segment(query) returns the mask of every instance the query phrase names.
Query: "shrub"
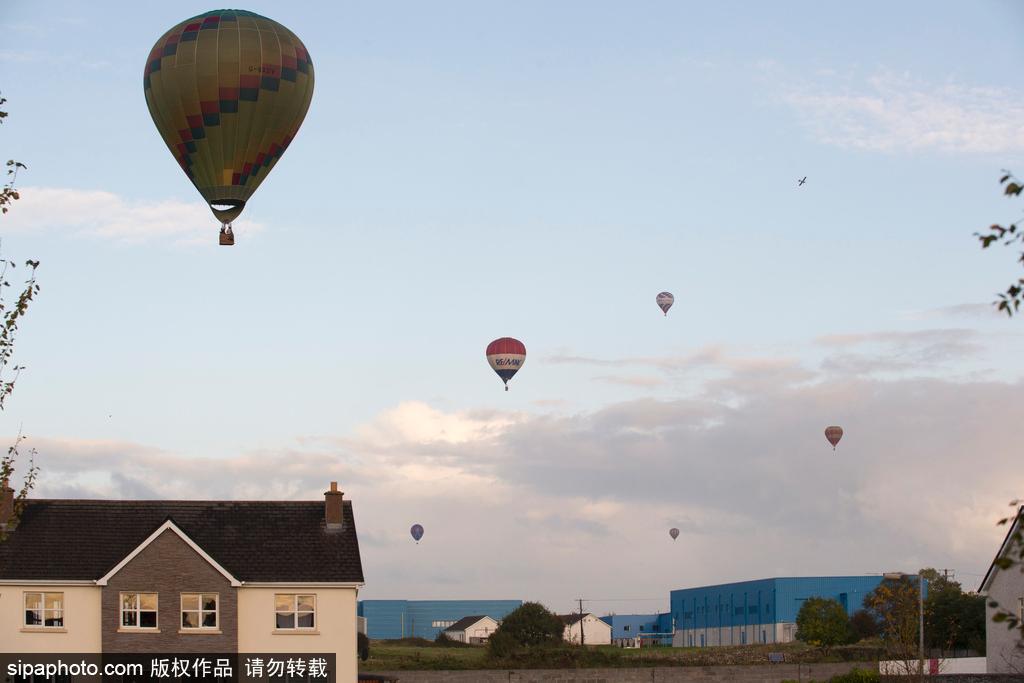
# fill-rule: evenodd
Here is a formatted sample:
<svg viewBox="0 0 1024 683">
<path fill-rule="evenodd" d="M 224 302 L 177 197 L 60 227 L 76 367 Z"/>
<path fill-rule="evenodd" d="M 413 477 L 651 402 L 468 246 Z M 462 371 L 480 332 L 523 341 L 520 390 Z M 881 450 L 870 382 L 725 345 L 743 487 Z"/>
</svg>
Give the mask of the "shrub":
<svg viewBox="0 0 1024 683">
<path fill-rule="evenodd" d="M 877 671 L 856 668 L 847 673 L 834 676 L 829 679 L 829 683 L 878 683 L 881 677 Z"/>
<path fill-rule="evenodd" d="M 357 633 L 357 653 L 360 660 L 365 662 L 369 656 L 369 640 L 367 635 L 361 632 Z"/>
</svg>

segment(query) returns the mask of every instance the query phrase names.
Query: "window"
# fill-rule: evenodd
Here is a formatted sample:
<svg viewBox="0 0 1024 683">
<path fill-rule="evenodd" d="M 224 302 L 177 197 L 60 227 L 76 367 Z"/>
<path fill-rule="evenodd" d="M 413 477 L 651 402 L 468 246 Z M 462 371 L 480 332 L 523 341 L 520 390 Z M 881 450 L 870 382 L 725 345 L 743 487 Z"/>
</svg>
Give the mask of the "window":
<svg viewBox="0 0 1024 683">
<path fill-rule="evenodd" d="M 631 625 L 627 624 L 623 626 L 623 631 L 626 632 L 630 631 L 630 626 Z"/>
<path fill-rule="evenodd" d="M 63 593 L 55 592 L 25 592 L 24 597 L 24 626 L 31 628 L 50 628 L 59 629 L 64 627 L 64 606 Z"/>
<path fill-rule="evenodd" d="M 436 620 L 432 622 L 432 627 L 437 628 L 447 628 L 453 625 L 456 622 L 453 620 Z"/>
<path fill-rule="evenodd" d="M 218 625 L 218 618 L 219 596 L 215 593 L 202 593 L 198 594 L 181 594 L 181 629 L 216 629 Z"/>
<path fill-rule="evenodd" d="M 121 615 L 120 628 L 125 629 L 156 629 L 158 624 L 158 593 L 120 593 L 120 611 Z"/>
<path fill-rule="evenodd" d="M 315 595 L 307 594 L 277 594 L 275 597 L 276 629 L 315 629 Z"/>
</svg>

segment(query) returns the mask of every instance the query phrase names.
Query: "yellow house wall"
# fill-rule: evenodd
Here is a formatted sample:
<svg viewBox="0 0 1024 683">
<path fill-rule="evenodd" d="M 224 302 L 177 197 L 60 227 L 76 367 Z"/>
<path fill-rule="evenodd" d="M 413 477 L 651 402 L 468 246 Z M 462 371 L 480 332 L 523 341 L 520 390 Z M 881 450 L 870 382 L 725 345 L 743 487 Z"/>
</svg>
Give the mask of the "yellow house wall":
<svg viewBox="0 0 1024 683">
<path fill-rule="evenodd" d="M 100 611 L 102 590 L 96 586 L 64 586 L 0 585 L 0 653 L 39 653 L 44 652 L 101 653 Z M 24 592 L 62 592 L 64 596 L 64 628 L 59 631 L 31 631 L 24 627 Z"/>
<path fill-rule="evenodd" d="M 356 632 L 357 610 L 357 590 L 353 588 L 315 588 L 293 587 L 255 588 L 242 586 L 238 591 L 238 652 L 243 653 L 334 653 L 336 657 L 337 681 L 341 683 L 355 683 L 357 678 Z M 316 632 L 283 632 L 275 630 L 274 596 L 279 593 L 316 594 Z"/>
</svg>

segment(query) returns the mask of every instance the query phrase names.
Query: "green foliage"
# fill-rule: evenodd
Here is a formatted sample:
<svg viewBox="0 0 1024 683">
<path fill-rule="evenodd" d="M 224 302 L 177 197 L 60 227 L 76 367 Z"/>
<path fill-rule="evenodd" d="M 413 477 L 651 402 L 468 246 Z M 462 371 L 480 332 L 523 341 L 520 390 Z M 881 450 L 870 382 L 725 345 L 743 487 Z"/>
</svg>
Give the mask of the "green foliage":
<svg viewBox="0 0 1024 683">
<path fill-rule="evenodd" d="M 16 188 L 16 182 L 18 171 L 27 168 L 23 163 L 12 160 L 6 161 L 8 181 L 0 189 L 0 213 L 5 214 L 9 211 L 10 205 L 16 200 L 20 199 L 20 195 Z M 8 116 L 7 112 L 0 110 L 0 124 Z M 7 100 L 0 95 L 0 106 L 2 106 Z"/>
<path fill-rule="evenodd" d="M 11 395 L 22 367 L 12 363 L 15 339 L 19 324 L 39 290 L 35 277 L 38 261 L 27 260 L 25 264 L 29 271 L 29 276 L 13 306 L 8 306 L 4 296 L 10 285 L 7 272 L 16 268 L 15 262 L 0 258 L 0 412 L 4 409 L 7 398 Z M 0 542 L 5 539 L 9 529 L 16 523 L 22 511 L 28 494 L 34 487 L 39 468 L 34 465 L 35 449 L 28 451 L 28 465 L 24 475 L 22 485 L 15 498 L 14 518 L 7 528 L 0 528 Z M 0 458 L 0 488 L 9 486 L 15 469 L 15 465 L 21 455 L 20 449 L 25 438 L 20 432 L 5 455 Z M 24 164 L 9 159 L 8 164 L 8 181 L 0 191 L 0 208 L 5 215 L 14 201 L 21 197 L 14 186 L 18 170 L 25 168 Z M 0 110 L 0 124 L 7 116 L 7 112 Z M 7 100 L 0 96 L 0 107 Z"/>
<path fill-rule="evenodd" d="M 797 616 L 797 629 L 796 638 L 811 645 L 828 648 L 853 642 L 854 638 L 846 611 L 837 600 L 818 597 L 813 597 L 805 600 Z"/>
<path fill-rule="evenodd" d="M 472 644 L 463 642 L 450 637 L 445 631 L 439 631 L 434 641 L 434 646 L 445 647 L 478 647 Z"/>
<path fill-rule="evenodd" d="M 888 658 L 903 661 L 917 660 L 919 651 L 919 600 L 918 581 L 916 577 L 904 576 L 898 579 L 885 579 L 872 591 L 865 596 L 863 605 L 880 626 L 880 631 Z"/>
<path fill-rule="evenodd" d="M 828 683 L 876 683 L 880 680 L 880 676 L 877 670 L 855 668 L 847 673 L 834 676 L 830 678 Z"/>
<path fill-rule="evenodd" d="M 852 633 L 857 641 L 877 637 L 880 632 L 880 627 L 875 617 L 868 611 L 864 609 L 860 609 L 850 616 L 849 624 Z"/>
<path fill-rule="evenodd" d="M 987 233 L 975 233 L 984 250 L 996 243 L 1008 246 L 1018 242 L 1024 245 L 1024 225 L 1019 225 L 1019 221 L 1005 226 L 994 224 L 989 227 Z M 999 300 L 994 303 L 998 309 L 1004 311 L 1010 316 L 1018 312 L 1024 293 L 1024 276 L 1008 287 L 1005 293 L 997 295 Z M 1000 184 L 1004 185 L 1003 194 L 1008 197 L 1018 197 L 1024 188 L 1013 176 L 1010 172 L 1004 171 L 1004 175 L 1000 179 Z M 1019 262 L 1024 264 L 1024 252 L 1021 252 Z"/>
<path fill-rule="evenodd" d="M 955 649 L 972 649 L 979 652 L 984 652 L 985 632 L 985 606 L 984 597 L 971 593 L 964 593 L 960 584 L 933 570 L 921 570 L 929 581 L 929 589 L 925 604 L 925 627 L 926 643 L 928 647 L 942 650 Z"/>
<path fill-rule="evenodd" d="M 369 640 L 367 635 L 361 632 L 357 633 L 357 653 L 360 660 L 365 662 L 369 656 Z"/>
<path fill-rule="evenodd" d="M 540 604 L 535 602 L 527 602 L 507 615 L 489 640 L 489 647 L 492 654 L 496 654 L 496 650 L 510 646 L 524 648 L 553 646 L 563 643 L 564 626 L 560 618 Z M 494 644 L 498 636 L 498 645 Z"/>
</svg>

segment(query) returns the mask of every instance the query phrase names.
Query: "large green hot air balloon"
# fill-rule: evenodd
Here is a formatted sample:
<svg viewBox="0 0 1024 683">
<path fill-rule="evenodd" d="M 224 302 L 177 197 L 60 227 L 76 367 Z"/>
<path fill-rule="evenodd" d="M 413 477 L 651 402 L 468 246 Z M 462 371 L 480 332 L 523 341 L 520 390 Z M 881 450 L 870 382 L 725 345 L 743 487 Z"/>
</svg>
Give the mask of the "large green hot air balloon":
<svg viewBox="0 0 1024 683">
<path fill-rule="evenodd" d="M 304 44 L 283 25 L 252 12 L 240 10 L 216 10 L 191 18 L 173 27 L 158 40 L 150 54 L 144 73 L 144 90 L 149 111 L 166 145 L 222 224 L 220 244 L 233 244 L 231 225 L 297 133 L 311 102 L 315 72 Z"/>
</svg>

